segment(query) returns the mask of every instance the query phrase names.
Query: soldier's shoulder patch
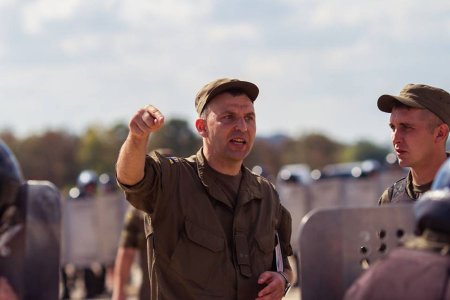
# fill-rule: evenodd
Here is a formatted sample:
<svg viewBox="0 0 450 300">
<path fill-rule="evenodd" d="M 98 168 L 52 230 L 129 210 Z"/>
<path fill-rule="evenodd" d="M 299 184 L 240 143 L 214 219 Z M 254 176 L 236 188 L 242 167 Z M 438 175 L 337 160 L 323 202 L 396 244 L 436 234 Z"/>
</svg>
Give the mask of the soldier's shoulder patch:
<svg viewBox="0 0 450 300">
<path fill-rule="evenodd" d="M 177 162 L 178 162 L 178 158 L 176 157 L 167 157 L 170 163 L 173 164 Z"/>
</svg>

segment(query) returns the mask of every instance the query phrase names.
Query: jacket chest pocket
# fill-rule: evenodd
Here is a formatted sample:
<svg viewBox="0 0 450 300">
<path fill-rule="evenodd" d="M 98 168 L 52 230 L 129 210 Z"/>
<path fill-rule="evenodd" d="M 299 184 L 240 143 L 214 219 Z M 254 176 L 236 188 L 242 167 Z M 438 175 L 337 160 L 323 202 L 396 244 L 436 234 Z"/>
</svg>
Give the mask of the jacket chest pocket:
<svg viewBox="0 0 450 300">
<path fill-rule="evenodd" d="M 275 238 L 274 233 L 269 233 L 264 235 L 259 235 L 255 237 L 256 245 L 252 250 L 251 256 L 253 259 L 252 266 L 253 264 L 253 272 L 258 275 L 265 271 L 274 270 L 273 266 L 274 260 Z"/>
<path fill-rule="evenodd" d="M 184 231 L 180 234 L 180 238 L 177 244 L 174 252 L 171 258 L 170 266 L 184 279 L 193 281 L 198 285 L 207 290 L 209 286 L 209 282 L 215 278 L 223 267 L 224 261 L 226 258 L 225 251 L 225 242 L 224 238 L 208 230 L 189 220 L 185 220 Z"/>
</svg>

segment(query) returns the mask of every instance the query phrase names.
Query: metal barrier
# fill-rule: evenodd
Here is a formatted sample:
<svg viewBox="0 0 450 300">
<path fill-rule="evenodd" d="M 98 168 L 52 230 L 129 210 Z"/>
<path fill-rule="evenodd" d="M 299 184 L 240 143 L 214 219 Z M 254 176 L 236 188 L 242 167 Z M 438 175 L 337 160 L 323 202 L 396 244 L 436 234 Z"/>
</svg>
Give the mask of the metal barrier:
<svg viewBox="0 0 450 300">
<path fill-rule="evenodd" d="M 381 172 L 375 175 L 364 178 L 331 178 L 315 181 L 307 185 L 292 183 L 278 183 L 277 188 L 281 202 L 289 211 L 292 217 L 292 231 L 291 244 L 296 252 L 298 243 L 298 232 L 302 218 L 309 212 L 315 209 L 335 207 L 345 207 L 366 206 L 364 207 L 376 206 L 379 198 L 384 190 L 399 179 L 405 176 L 405 172 L 402 170 L 396 170 Z"/>
<path fill-rule="evenodd" d="M 303 218 L 298 239 L 298 258 L 299 256 L 301 300 L 342 299 L 347 289 L 356 278 L 376 260 L 387 253 L 391 249 L 399 245 L 401 239 L 407 234 L 413 234 L 414 228 L 414 218 L 411 205 L 392 205 L 381 207 L 331 208 L 311 211 Z"/>
<path fill-rule="evenodd" d="M 129 205 L 125 199 L 123 193 L 118 192 L 116 193 L 106 194 L 93 197 L 86 197 L 79 199 L 67 199 L 63 201 L 62 248 L 62 265 L 71 264 L 81 268 L 88 267 L 93 263 L 96 262 L 106 265 L 110 265 L 114 262 L 117 250 L 125 213 Z"/>
</svg>

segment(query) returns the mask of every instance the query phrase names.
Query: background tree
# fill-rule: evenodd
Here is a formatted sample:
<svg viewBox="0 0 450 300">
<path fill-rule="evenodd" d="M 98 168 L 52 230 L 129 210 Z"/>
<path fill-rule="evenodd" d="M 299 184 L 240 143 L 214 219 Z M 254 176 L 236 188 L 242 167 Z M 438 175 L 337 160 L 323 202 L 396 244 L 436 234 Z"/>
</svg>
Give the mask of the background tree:
<svg viewBox="0 0 450 300">
<path fill-rule="evenodd" d="M 85 169 L 91 169 L 100 174 L 104 172 L 114 174 L 115 164 L 119 150 L 128 133 L 128 126 L 122 123 L 107 127 L 97 124 L 90 125 L 79 136 L 62 130 L 52 130 L 39 134 L 33 134 L 20 139 L 9 129 L 0 132 L 0 136 L 12 150 L 18 159 L 26 179 L 49 180 L 60 188 L 70 187 L 75 185 L 78 174 Z M 328 164 L 369 159 L 376 159 L 383 163 L 386 155 L 389 151 L 389 147 L 379 146 L 364 140 L 348 145 L 337 142 L 323 134 L 315 132 L 303 135 L 297 138 L 284 135 L 274 135 L 267 137 L 258 136 L 252 151 L 245 161 L 246 166 L 251 168 L 259 164 L 264 170 L 266 175 L 275 177 L 283 164 L 303 163 L 309 165 L 311 169 L 320 168 Z M 175 155 L 185 157 L 195 153 L 201 145 L 201 140 L 197 133 L 193 131 L 185 120 L 179 119 L 169 119 L 159 131 L 151 136 L 149 144 L 149 150 L 160 148 L 171 148 Z"/>
<path fill-rule="evenodd" d="M 292 140 L 288 137 L 284 135 L 278 134 L 273 136 L 265 137 L 256 137 L 255 143 L 253 148 L 251 152 L 244 162 L 247 167 L 252 168 L 257 165 L 263 168 L 263 174 L 270 179 L 274 179 L 279 171 L 283 164 L 283 160 L 286 155 L 285 149 L 287 144 L 289 144 Z"/>
<path fill-rule="evenodd" d="M 374 159 L 378 161 L 382 164 L 385 163 L 386 156 L 390 151 L 390 147 L 379 146 L 369 141 L 361 140 L 352 145 L 345 147 L 341 153 L 339 160 L 344 162 L 349 161 L 361 161 L 369 159 Z"/>
<path fill-rule="evenodd" d="M 75 158 L 78 151 L 79 143 L 79 138 L 76 136 L 63 131 L 48 131 L 38 135 L 32 135 L 22 140 L 18 140 L 8 145 L 14 153 L 20 164 L 25 178 L 33 180 L 49 180 L 57 186 L 62 187 L 67 183 L 72 181 L 77 175 L 77 162 Z M 11 143 L 11 138 L 8 139 Z"/>
<path fill-rule="evenodd" d="M 282 156 L 283 158 L 283 164 L 300 163 L 305 163 L 309 165 L 311 169 L 319 169 L 328 164 L 332 163 L 339 162 L 340 151 L 343 149 L 344 145 L 332 140 L 324 135 L 319 133 L 315 133 L 302 136 L 298 139 L 287 143 L 285 148 L 286 154 Z"/>
<path fill-rule="evenodd" d="M 150 151 L 159 148 L 170 148 L 173 152 L 175 156 L 179 156 L 184 157 L 189 156 L 196 152 L 199 148 L 201 144 L 201 140 L 197 133 L 194 133 L 190 128 L 188 124 L 185 120 L 177 119 L 172 119 L 167 121 L 163 127 L 158 131 L 151 135 L 149 143 Z"/>
<path fill-rule="evenodd" d="M 91 169 L 99 173 L 104 173 L 115 174 L 115 163 L 121 146 L 128 132 L 128 127 L 124 124 L 117 124 L 110 128 L 105 128 L 99 125 L 93 125 L 89 126 L 80 139 L 79 149 L 76 156 L 79 171 L 86 169 Z"/>
</svg>

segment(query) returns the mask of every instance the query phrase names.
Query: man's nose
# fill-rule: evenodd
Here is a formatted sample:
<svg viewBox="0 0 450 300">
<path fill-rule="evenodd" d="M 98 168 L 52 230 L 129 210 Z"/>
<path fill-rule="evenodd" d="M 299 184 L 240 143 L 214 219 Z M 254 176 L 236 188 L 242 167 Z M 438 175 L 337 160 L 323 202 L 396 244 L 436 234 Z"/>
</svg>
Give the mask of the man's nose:
<svg viewBox="0 0 450 300">
<path fill-rule="evenodd" d="M 243 118 L 238 118 L 236 122 L 236 128 L 241 131 L 243 132 L 247 131 L 247 125 L 245 119 L 245 118 L 241 117 Z"/>
<path fill-rule="evenodd" d="M 396 129 L 394 129 L 391 134 L 391 138 L 392 142 L 394 145 L 398 143 L 401 139 L 402 138 L 401 135 L 400 131 Z"/>
</svg>

